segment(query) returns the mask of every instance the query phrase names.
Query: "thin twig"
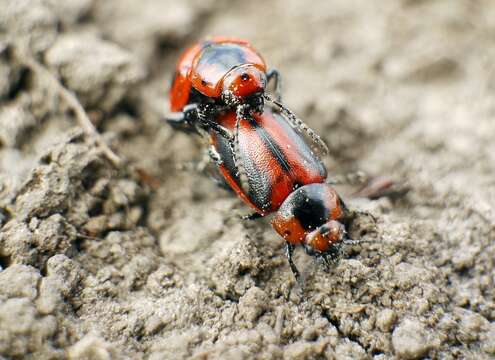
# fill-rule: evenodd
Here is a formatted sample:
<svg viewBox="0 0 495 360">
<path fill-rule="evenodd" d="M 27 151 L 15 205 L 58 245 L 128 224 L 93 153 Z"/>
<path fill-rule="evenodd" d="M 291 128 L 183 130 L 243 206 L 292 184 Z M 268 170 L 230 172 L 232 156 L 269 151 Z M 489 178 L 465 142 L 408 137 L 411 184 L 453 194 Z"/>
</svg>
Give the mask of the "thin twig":
<svg viewBox="0 0 495 360">
<path fill-rule="evenodd" d="M 45 78 L 49 83 L 74 111 L 77 121 L 87 135 L 92 138 L 112 164 L 116 167 L 120 167 L 123 161 L 118 155 L 113 152 L 96 129 L 92 123 L 83 107 L 75 95 L 61 83 L 59 79 L 54 75 L 42 64 L 32 57 L 24 54 L 18 54 L 18 58 L 21 63 L 28 67 L 36 73 Z"/>
</svg>

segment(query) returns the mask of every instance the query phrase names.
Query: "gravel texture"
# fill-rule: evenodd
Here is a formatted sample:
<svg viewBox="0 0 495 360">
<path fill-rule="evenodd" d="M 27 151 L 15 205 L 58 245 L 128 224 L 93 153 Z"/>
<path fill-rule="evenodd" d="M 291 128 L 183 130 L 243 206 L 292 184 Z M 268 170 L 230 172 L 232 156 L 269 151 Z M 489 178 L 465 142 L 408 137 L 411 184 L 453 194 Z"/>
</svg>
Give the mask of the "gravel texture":
<svg viewBox="0 0 495 360">
<path fill-rule="evenodd" d="M 495 88 L 495 4 L 488 0 L 381 1 L 379 5 L 365 0 L 299 1 L 192 1 L 0 0 L 0 261 L 0 358 L 38 359 L 300 359 L 495 358 L 495 111 L 493 92 Z M 205 175 L 182 168 L 201 157 L 201 144 L 193 138 L 175 132 L 160 121 L 167 108 L 167 91 L 175 60 L 183 48 L 195 40 L 214 33 L 249 38 L 270 64 L 284 75 L 284 102 L 326 139 L 332 153 L 325 161 L 331 175 L 360 170 L 376 176 L 389 175 L 411 187 L 405 198 L 372 200 L 352 198 L 352 187 L 338 188 L 352 208 L 363 212 L 348 231 L 362 243 L 346 247 L 341 261 L 328 270 L 300 251 L 295 259 L 303 274 L 304 290 L 295 282 L 284 257 L 283 242 L 264 221 L 244 223 L 237 216 L 249 210 Z M 73 113 L 43 76 L 22 64 L 25 54 L 31 54 L 75 94 L 104 138 L 126 162 L 117 169 L 79 128 Z"/>
</svg>

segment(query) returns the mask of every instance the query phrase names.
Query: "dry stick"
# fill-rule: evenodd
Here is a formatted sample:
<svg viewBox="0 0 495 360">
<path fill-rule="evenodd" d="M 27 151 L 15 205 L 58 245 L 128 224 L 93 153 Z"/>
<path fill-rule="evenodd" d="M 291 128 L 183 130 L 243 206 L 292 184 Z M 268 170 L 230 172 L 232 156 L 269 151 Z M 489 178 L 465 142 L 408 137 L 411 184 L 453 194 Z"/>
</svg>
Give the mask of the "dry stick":
<svg viewBox="0 0 495 360">
<path fill-rule="evenodd" d="M 22 63 L 30 68 L 35 72 L 46 78 L 50 84 L 68 104 L 75 113 L 77 121 L 87 135 L 94 139 L 97 145 L 100 147 L 104 154 L 113 165 L 118 168 L 122 163 L 122 159 L 110 149 L 107 143 L 103 139 L 92 123 L 83 107 L 75 95 L 69 90 L 44 66 L 34 58 L 24 55 L 22 59 L 18 58 Z"/>
</svg>

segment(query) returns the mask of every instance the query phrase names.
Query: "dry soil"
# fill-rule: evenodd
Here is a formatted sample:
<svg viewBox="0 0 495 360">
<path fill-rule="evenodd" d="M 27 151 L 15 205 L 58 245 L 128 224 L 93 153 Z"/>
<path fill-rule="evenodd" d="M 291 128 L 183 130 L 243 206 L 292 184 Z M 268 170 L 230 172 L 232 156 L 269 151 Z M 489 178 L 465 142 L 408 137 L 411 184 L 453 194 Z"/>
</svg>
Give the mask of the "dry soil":
<svg viewBox="0 0 495 360">
<path fill-rule="evenodd" d="M 495 140 L 495 3 L 491 0 L 274 1 L 0 0 L 0 358 L 5 359 L 184 359 L 310 359 L 495 358 Z M 351 197 L 352 188 L 339 189 L 352 208 L 372 214 L 359 216 L 349 231 L 363 243 L 347 247 L 340 262 L 328 270 L 300 251 L 295 260 L 304 273 L 304 291 L 295 282 L 284 257 L 283 242 L 265 222 L 243 223 L 237 215 L 249 211 L 240 201 L 202 174 L 180 168 L 201 157 L 201 144 L 195 139 L 173 131 L 160 121 L 167 108 L 167 92 L 176 57 L 188 44 L 207 35 L 233 35 L 248 38 L 284 77 L 284 102 L 322 135 L 332 150 L 326 162 L 331 175 L 360 170 L 375 176 L 388 175 L 411 187 L 404 199 L 363 200 Z M 74 114 L 44 75 L 25 64 L 30 57 L 37 60 L 77 96 L 101 134 L 125 163 L 115 168 L 79 127 Z"/>
</svg>

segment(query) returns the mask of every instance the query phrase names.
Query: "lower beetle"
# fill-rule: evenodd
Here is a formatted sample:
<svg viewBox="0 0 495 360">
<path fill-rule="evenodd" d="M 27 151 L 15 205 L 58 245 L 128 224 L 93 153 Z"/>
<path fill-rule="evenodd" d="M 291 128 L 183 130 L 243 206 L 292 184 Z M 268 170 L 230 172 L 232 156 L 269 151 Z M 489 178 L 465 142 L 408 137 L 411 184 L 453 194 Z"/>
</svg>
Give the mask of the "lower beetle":
<svg viewBox="0 0 495 360">
<path fill-rule="evenodd" d="M 296 279 L 301 278 L 292 258 L 295 246 L 302 245 L 308 254 L 321 258 L 326 262 L 335 257 L 341 244 L 355 242 L 347 238 L 345 225 L 351 214 L 333 187 L 327 183 L 327 172 L 325 166 L 304 140 L 301 133 L 295 130 L 280 113 L 275 112 L 269 107 L 265 107 L 262 114 L 243 115 L 242 119 L 233 110 L 217 116 L 216 122 L 231 132 L 236 128 L 238 135 L 234 149 L 229 141 L 215 131 L 210 131 L 210 143 L 209 154 L 216 163 L 224 179 L 245 203 L 254 209 L 255 213 L 246 218 L 253 219 L 273 214 L 270 225 L 285 239 L 288 261 Z"/>
</svg>

